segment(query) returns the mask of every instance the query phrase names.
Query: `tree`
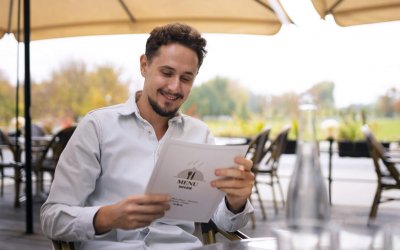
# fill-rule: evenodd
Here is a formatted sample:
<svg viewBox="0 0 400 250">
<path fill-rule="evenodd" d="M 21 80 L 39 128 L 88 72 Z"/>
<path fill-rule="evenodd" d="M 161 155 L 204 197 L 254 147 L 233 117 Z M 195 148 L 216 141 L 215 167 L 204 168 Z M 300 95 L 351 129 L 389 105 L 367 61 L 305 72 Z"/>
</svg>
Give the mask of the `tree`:
<svg viewBox="0 0 400 250">
<path fill-rule="evenodd" d="M 2 72 L 0 70 L 0 125 L 6 126 L 15 115 L 16 106 L 16 102 L 15 98 L 16 94 L 16 90 L 15 87 L 10 84 Z"/>
<path fill-rule="evenodd" d="M 129 94 L 128 84 L 120 80 L 119 72 L 107 65 L 103 65 L 96 68 L 92 71 L 88 71 L 86 65 L 82 62 L 71 61 L 63 65 L 59 70 L 54 72 L 49 80 L 41 83 L 36 83 L 32 85 L 32 117 L 39 119 L 44 119 L 48 117 L 55 119 L 69 117 L 75 120 L 83 116 L 90 110 L 101 107 L 126 101 Z"/>
<path fill-rule="evenodd" d="M 219 77 L 215 77 L 215 78 L 202 84 L 199 86 L 192 89 L 190 96 L 182 108 L 183 112 L 200 117 L 211 116 L 231 116 L 235 114 L 245 119 L 249 114 L 248 103 L 249 95 L 249 91 L 225 78 Z"/>
<path fill-rule="evenodd" d="M 309 89 L 306 91 L 309 93 L 314 97 L 315 104 L 321 109 L 328 109 L 332 110 L 334 107 L 334 97 L 333 93 L 334 89 L 334 84 L 335 83 L 327 81 L 329 82 L 321 82 L 314 85 Z"/>
<path fill-rule="evenodd" d="M 376 105 L 378 114 L 379 114 L 386 117 L 393 117 L 397 114 L 398 115 L 400 115 L 400 93 L 397 89 L 396 87 L 393 87 L 388 90 L 387 90 L 385 94 L 379 97 Z"/>
</svg>

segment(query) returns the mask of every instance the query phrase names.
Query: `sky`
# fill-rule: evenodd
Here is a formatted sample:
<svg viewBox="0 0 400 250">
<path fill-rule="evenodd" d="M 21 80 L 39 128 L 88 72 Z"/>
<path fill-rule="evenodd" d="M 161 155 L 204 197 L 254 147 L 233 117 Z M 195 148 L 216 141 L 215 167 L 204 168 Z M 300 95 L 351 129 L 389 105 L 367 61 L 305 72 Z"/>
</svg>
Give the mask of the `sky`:
<svg viewBox="0 0 400 250">
<path fill-rule="evenodd" d="M 361 103 L 366 104 L 375 102 L 379 95 L 383 95 L 391 86 L 400 89 L 400 21 L 347 27 L 336 26 L 332 18 L 321 20 L 310 4 L 302 1 L 282 0 L 285 8 L 296 25 L 284 25 L 278 33 L 272 36 L 248 35 L 204 34 L 208 43 L 207 48 L 208 52 L 194 84 L 198 85 L 217 76 L 226 77 L 258 94 L 277 95 L 290 91 L 300 93 L 322 81 L 331 81 L 335 83 L 334 98 L 338 107 Z M 59 69 L 63 63 L 73 60 L 86 62 L 90 67 L 106 64 L 110 64 L 122 71 L 122 78 L 130 82 L 133 90 L 140 88 L 143 82 L 139 70 L 139 57 L 144 51 L 147 34 L 139 35 L 122 35 L 53 39 L 31 42 L 31 73 L 33 81 L 41 81 L 49 78 L 52 72 Z M 12 36 L 5 36 L 0 41 L 0 70 L 12 83 L 16 82 L 17 43 Z M 20 78 L 23 79 L 23 46 L 20 46 Z M 286 4 L 290 1 L 291 5 Z"/>
</svg>

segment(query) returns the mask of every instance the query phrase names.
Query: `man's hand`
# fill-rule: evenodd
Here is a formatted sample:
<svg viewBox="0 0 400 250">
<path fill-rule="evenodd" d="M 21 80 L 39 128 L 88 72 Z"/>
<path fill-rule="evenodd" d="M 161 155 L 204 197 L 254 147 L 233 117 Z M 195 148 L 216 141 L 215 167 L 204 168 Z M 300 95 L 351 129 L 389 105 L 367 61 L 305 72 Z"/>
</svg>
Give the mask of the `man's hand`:
<svg viewBox="0 0 400 250">
<path fill-rule="evenodd" d="M 239 167 L 221 168 L 215 170 L 215 175 L 223 178 L 216 180 L 212 181 L 211 184 L 212 186 L 217 188 L 226 193 L 226 199 L 229 210 L 235 213 L 241 212 L 243 210 L 248 198 L 250 197 L 254 183 L 254 175 L 251 171 L 252 165 L 253 165 L 252 161 L 247 159 L 243 157 L 235 157 L 235 163 L 239 164 Z"/>
<path fill-rule="evenodd" d="M 101 207 L 96 214 L 93 222 L 96 234 L 102 234 L 113 229 L 133 229 L 148 226 L 151 222 L 164 216 L 165 211 L 170 208 L 169 201 L 170 203 L 170 196 L 162 194 L 146 194 L 148 195 L 132 196 L 117 203 L 110 205 Z"/>
</svg>

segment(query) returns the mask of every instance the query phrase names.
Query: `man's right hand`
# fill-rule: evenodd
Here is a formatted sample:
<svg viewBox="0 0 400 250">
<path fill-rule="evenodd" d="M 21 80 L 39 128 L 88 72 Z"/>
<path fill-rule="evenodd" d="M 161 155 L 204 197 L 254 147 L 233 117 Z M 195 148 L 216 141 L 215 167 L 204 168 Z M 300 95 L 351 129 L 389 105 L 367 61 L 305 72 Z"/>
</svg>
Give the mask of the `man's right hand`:
<svg viewBox="0 0 400 250">
<path fill-rule="evenodd" d="M 146 195 L 132 196 L 117 203 L 101 207 L 96 214 L 93 222 L 96 234 L 102 234 L 114 229 L 134 229 L 148 226 L 151 222 L 164 216 L 164 214 L 170 207 L 169 203 L 171 199 L 169 195 L 161 194 L 144 194 Z"/>
</svg>

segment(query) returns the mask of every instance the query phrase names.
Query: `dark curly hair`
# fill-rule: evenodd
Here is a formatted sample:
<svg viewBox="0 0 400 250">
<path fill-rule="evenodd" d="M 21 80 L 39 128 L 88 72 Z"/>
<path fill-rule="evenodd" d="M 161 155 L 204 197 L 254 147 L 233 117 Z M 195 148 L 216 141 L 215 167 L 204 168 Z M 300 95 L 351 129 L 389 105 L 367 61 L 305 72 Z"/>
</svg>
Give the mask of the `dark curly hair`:
<svg viewBox="0 0 400 250">
<path fill-rule="evenodd" d="M 185 24 L 177 23 L 172 24 L 168 24 L 164 26 L 156 27 L 151 31 L 150 36 L 147 40 L 146 45 L 146 49 L 145 54 L 150 63 L 154 56 L 158 55 L 160 46 L 167 45 L 173 43 L 177 43 L 182 45 L 193 50 L 197 54 L 198 60 L 198 69 L 202 65 L 203 59 L 207 52 L 205 48 L 206 46 L 206 40 L 201 36 L 200 32 L 192 27 Z"/>
</svg>

